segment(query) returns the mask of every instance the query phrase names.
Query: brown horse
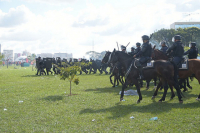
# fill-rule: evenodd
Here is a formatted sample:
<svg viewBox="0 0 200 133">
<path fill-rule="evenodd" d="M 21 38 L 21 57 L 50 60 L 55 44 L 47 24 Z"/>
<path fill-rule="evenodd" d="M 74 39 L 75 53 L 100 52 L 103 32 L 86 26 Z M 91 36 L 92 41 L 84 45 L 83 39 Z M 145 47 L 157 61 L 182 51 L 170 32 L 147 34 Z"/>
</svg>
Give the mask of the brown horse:
<svg viewBox="0 0 200 133">
<path fill-rule="evenodd" d="M 200 85 L 200 70 L 199 68 L 200 64 L 200 60 L 196 59 L 189 59 L 188 62 L 189 66 L 188 70 L 179 70 L 179 79 L 185 79 L 193 75 L 195 75 L 195 77 L 198 81 Z M 155 60 L 169 60 L 168 56 L 161 51 L 160 51 L 156 49 L 154 49 L 152 53 L 152 59 Z M 155 92 L 156 94 L 159 88 L 159 85 L 158 85 L 156 90 Z M 199 95 L 196 99 L 196 100 L 200 100 L 200 93 Z"/>
<path fill-rule="evenodd" d="M 165 101 L 165 99 L 167 92 L 168 87 L 166 87 L 167 83 L 172 86 L 174 86 L 177 91 L 179 102 L 182 103 L 181 95 L 177 80 L 176 73 L 176 65 L 168 61 L 164 60 L 160 61 L 155 61 L 154 66 L 154 68 L 150 69 L 145 69 L 143 72 L 145 80 L 149 80 L 154 78 L 156 77 L 160 77 L 161 80 L 164 85 L 164 92 L 163 97 L 158 101 Z M 138 101 L 136 102 L 139 103 L 142 99 L 142 95 L 141 95 L 138 77 L 139 77 L 139 72 L 137 68 L 136 68 L 134 64 L 133 67 L 130 68 L 130 72 L 126 77 L 125 83 L 123 84 L 121 94 L 120 101 L 123 100 L 124 93 L 124 89 L 130 84 L 132 83 L 136 86 L 139 97 Z M 136 59 L 133 59 L 133 57 L 125 53 L 118 51 L 114 50 L 110 56 L 109 63 L 114 63 L 119 62 L 121 63 L 123 68 L 125 68 L 125 70 L 128 70 L 131 63 Z"/>
</svg>

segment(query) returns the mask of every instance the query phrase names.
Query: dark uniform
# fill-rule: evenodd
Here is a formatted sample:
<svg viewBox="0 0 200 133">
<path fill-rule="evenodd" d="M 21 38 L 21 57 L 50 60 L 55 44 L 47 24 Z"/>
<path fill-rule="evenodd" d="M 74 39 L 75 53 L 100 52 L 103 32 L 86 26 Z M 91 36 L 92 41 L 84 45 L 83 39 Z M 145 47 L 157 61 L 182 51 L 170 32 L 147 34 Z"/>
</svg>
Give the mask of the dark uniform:
<svg viewBox="0 0 200 133">
<path fill-rule="evenodd" d="M 37 76 L 39 72 L 41 77 L 41 73 L 44 72 L 46 76 L 46 72 L 44 70 L 44 63 L 42 59 L 40 58 L 42 57 L 38 57 L 39 61 L 39 67 L 37 71 L 37 75 L 36 73 Z"/>
<path fill-rule="evenodd" d="M 56 65 L 56 61 L 54 57 L 52 61 L 53 64 L 53 68 L 54 74 L 57 74 L 56 70 L 56 66 L 54 65 Z"/>
<path fill-rule="evenodd" d="M 133 47 L 131 47 L 131 52 L 127 53 L 132 56 L 134 55 L 135 48 Z"/>
<path fill-rule="evenodd" d="M 142 70 L 142 66 L 144 63 L 148 63 L 146 62 L 151 58 L 152 48 L 151 44 L 149 42 L 149 38 L 150 40 L 149 36 L 145 35 L 143 35 L 142 38 L 143 41 L 146 40 L 148 41 L 142 44 L 142 46 L 141 51 L 136 54 L 136 57 L 141 57 L 139 59 L 140 67 L 139 65 L 140 74 L 140 78 L 138 79 L 144 79 Z"/>
<path fill-rule="evenodd" d="M 140 48 L 141 44 L 140 43 L 136 43 L 137 48 L 135 49 L 134 54 L 134 55 L 139 53 L 141 50 L 141 46 Z"/>
<path fill-rule="evenodd" d="M 119 74 L 122 75 L 122 67 L 121 62 L 120 64 L 118 61 L 117 66 L 119 70 Z M 121 50 L 122 52 L 127 53 L 126 48 L 125 46 L 121 45 Z"/>
<path fill-rule="evenodd" d="M 162 48 L 159 50 L 166 54 L 168 48 L 165 44 L 165 42 L 161 42 Z"/>
<path fill-rule="evenodd" d="M 197 43 L 193 42 L 189 45 L 191 45 L 191 48 L 183 54 L 186 55 L 188 55 L 188 58 L 191 59 L 197 59 L 198 53 L 198 48 L 196 48 L 196 44 Z"/>
<path fill-rule="evenodd" d="M 179 66 L 181 61 L 184 53 L 184 46 L 182 45 L 181 38 L 179 35 L 177 35 L 174 37 L 175 41 L 171 47 L 167 50 L 167 53 L 170 53 L 173 49 L 173 60 L 172 58 L 173 62 L 177 65 L 178 68 Z"/>
</svg>

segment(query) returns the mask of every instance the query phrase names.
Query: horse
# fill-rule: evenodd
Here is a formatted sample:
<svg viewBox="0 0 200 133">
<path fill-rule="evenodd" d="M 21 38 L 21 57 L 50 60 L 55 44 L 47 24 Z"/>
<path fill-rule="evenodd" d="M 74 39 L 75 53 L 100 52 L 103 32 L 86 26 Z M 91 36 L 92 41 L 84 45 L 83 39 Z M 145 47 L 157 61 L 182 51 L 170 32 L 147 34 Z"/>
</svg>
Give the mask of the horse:
<svg viewBox="0 0 200 133">
<path fill-rule="evenodd" d="M 145 80 L 150 80 L 156 77 L 160 77 L 161 81 L 164 85 L 164 92 L 162 97 L 159 101 L 161 102 L 166 100 L 165 99 L 167 92 L 168 86 L 167 88 L 167 83 L 171 85 L 172 86 L 174 86 L 177 91 L 178 98 L 180 103 L 182 103 L 183 102 L 181 98 L 182 98 L 179 87 L 177 77 L 176 65 L 172 62 L 167 61 L 163 60 L 159 60 L 161 61 L 155 61 L 154 64 L 154 68 L 150 69 L 147 69 L 143 70 L 143 73 Z M 123 100 L 124 92 L 124 91 L 128 84 L 134 83 L 137 89 L 138 94 L 139 96 L 139 100 L 138 98 L 137 103 L 140 103 L 141 99 L 142 101 L 142 96 L 140 90 L 140 86 L 138 82 L 140 80 L 136 79 L 139 77 L 139 71 L 134 64 L 130 69 L 129 69 L 130 65 L 137 59 L 133 59 L 133 57 L 125 53 L 118 51 L 117 52 L 114 48 L 113 52 L 112 52 L 108 62 L 111 63 L 113 63 L 120 62 L 125 69 L 125 70 L 130 70 L 130 72 L 126 77 L 125 83 L 123 84 L 121 93 L 120 100 L 121 101 Z"/>
<path fill-rule="evenodd" d="M 191 75 L 195 75 L 194 76 L 198 81 L 200 85 L 200 70 L 199 68 L 200 64 L 200 60 L 196 59 L 189 59 L 188 62 L 189 67 L 188 70 L 179 70 L 178 76 L 179 74 L 179 79 L 185 79 L 191 76 Z M 152 55 L 153 58 L 151 59 L 158 60 L 167 60 L 169 59 L 167 55 L 162 52 L 158 50 L 154 49 Z M 196 99 L 196 100 L 200 100 L 200 93 L 197 98 Z M 156 90 L 157 92 L 158 90 L 158 86 Z"/>
<path fill-rule="evenodd" d="M 116 65 L 117 65 L 116 63 L 113 67 L 113 65 L 111 66 L 112 70 L 110 77 L 110 82 L 113 86 L 111 87 L 116 87 L 116 81 L 117 83 L 117 87 L 119 85 L 119 81 L 122 85 L 124 83 L 121 79 L 119 73 L 119 71 Z M 102 58 L 102 63 L 107 63 L 110 55 L 112 53 L 108 51 L 107 51 L 103 59 Z M 112 78 L 114 75 L 114 82 L 113 84 Z"/>
</svg>

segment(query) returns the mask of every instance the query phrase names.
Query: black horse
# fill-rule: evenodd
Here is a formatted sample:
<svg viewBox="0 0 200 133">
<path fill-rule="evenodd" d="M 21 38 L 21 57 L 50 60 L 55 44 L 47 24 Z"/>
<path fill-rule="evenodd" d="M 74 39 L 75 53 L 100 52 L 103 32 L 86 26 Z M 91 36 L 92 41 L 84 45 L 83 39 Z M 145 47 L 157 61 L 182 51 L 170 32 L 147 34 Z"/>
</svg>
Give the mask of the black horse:
<svg viewBox="0 0 200 133">
<path fill-rule="evenodd" d="M 109 67 L 110 65 L 111 69 L 110 82 L 113 86 L 111 87 L 115 87 L 119 85 L 119 81 L 123 86 L 124 81 L 123 80 L 123 76 L 120 75 L 118 67 L 117 68 L 118 63 L 113 64 L 115 65 L 111 64 L 108 64 L 109 57 L 111 53 L 112 52 L 107 51 L 103 59 L 102 58 L 102 63 L 107 63 Z M 113 84 L 112 78 L 114 75 L 114 82 Z M 116 83 L 117 81 L 117 85 Z"/>
<path fill-rule="evenodd" d="M 155 61 L 154 64 L 154 68 L 150 69 L 147 69 L 143 70 L 143 73 L 145 80 L 150 80 L 156 77 L 158 77 L 160 78 L 162 83 L 164 86 L 164 93 L 161 99 L 159 100 L 160 102 L 165 101 L 165 99 L 167 92 L 167 88 L 168 90 L 167 84 L 174 86 L 177 91 L 178 98 L 180 103 L 182 103 L 183 102 L 181 98 L 182 98 L 180 91 L 179 85 L 178 84 L 178 80 L 176 76 L 177 75 L 176 66 L 176 65 L 168 61 L 161 60 L 163 61 Z M 140 91 L 140 87 L 138 82 L 139 72 L 137 68 L 133 65 L 133 66 L 130 70 L 130 72 L 126 77 L 125 83 L 123 84 L 122 89 L 120 100 L 121 101 L 123 100 L 124 92 L 124 91 L 128 84 L 134 83 L 137 89 L 137 90 L 139 97 L 138 101 L 136 102 L 138 103 L 142 100 L 142 96 Z M 133 61 L 133 57 L 125 53 L 118 51 L 115 50 L 115 48 L 111 55 L 109 61 L 111 63 L 116 63 L 117 61 L 120 62 L 125 69 L 127 71 Z"/>
</svg>

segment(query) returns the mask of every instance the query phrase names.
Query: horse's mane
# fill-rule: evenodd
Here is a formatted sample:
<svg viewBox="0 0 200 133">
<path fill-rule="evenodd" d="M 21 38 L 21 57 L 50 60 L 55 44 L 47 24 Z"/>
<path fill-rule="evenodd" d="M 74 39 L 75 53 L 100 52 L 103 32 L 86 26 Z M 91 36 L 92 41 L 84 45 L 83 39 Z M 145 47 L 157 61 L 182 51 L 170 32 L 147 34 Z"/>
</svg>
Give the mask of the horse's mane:
<svg viewBox="0 0 200 133">
<path fill-rule="evenodd" d="M 153 49 L 160 54 L 167 56 L 163 53 L 163 52 L 158 49 Z"/>
<path fill-rule="evenodd" d="M 127 58 L 134 58 L 132 56 L 128 54 L 121 51 L 116 51 L 116 53 L 120 53 L 121 54 Z"/>
<path fill-rule="evenodd" d="M 158 52 L 157 53 L 159 57 L 159 58 L 163 58 L 167 59 L 168 58 L 166 54 L 161 51 L 157 49 L 154 49 L 154 52 Z"/>
</svg>

